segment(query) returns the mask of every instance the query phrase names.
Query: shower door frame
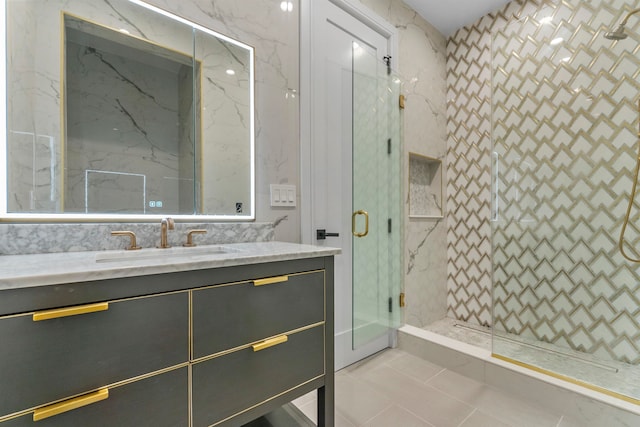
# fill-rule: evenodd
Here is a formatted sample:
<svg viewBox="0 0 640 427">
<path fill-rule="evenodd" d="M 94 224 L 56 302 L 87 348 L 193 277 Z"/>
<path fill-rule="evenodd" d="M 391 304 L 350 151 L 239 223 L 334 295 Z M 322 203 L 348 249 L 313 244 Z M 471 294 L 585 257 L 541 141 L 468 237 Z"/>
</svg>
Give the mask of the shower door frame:
<svg viewBox="0 0 640 427">
<path fill-rule="evenodd" d="M 314 0 L 314 2 L 301 2 L 301 42 L 300 54 L 301 104 L 300 108 L 301 118 L 301 238 L 303 243 L 310 244 L 318 244 L 315 233 L 316 226 L 315 211 L 313 206 L 314 188 L 317 181 L 314 174 L 313 142 L 318 140 L 313 129 L 315 118 L 318 113 L 317 98 L 313 95 L 315 82 L 314 76 L 315 66 L 319 57 L 313 48 L 319 30 L 316 23 L 321 19 L 317 15 L 317 11 L 321 8 L 316 4 L 321 1 L 330 6 L 336 6 L 351 19 L 355 19 L 387 40 L 387 54 L 396 57 L 398 51 L 397 42 L 397 30 L 390 24 L 379 17 L 373 12 L 360 3 L 349 0 Z M 395 345 L 395 330 L 390 330 L 388 334 L 355 350 L 351 349 L 347 354 L 342 354 L 336 341 L 336 370 L 355 362 L 387 347 Z M 336 276 L 336 298 L 340 299 L 339 284 L 344 282 Z M 336 330 L 336 336 L 337 342 L 340 337 Z M 326 245 L 331 246 L 330 238 Z M 336 318 L 341 314 L 336 313 Z M 326 230 L 330 232 L 335 230 Z"/>
</svg>

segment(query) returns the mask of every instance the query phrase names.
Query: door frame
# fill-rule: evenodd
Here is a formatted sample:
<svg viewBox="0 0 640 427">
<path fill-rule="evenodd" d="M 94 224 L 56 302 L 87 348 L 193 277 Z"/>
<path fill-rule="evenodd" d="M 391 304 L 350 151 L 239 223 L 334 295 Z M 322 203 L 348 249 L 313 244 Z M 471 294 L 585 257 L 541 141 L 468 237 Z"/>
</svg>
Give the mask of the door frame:
<svg viewBox="0 0 640 427">
<path fill-rule="evenodd" d="M 300 148 L 300 205 L 301 241 L 305 244 L 314 244 L 315 238 L 313 226 L 314 222 L 314 209 L 312 196 L 313 168 L 312 147 L 315 142 L 312 119 L 315 113 L 313 102 L 315 98 L 312 84 L 316 71 L 312 65 L 315 58 L 313 44 L 317 37 L 321 36 L 314 27 L 314 22 L 311 11 L 311 3 L 315 1 L 327 1 L 337 6 L 353 17 L 380 34 L 387 39 L 389 52 L 392 57 L 393 68 L 397 69 L 398 47 L 398 32 L 396 28 L 362 3 L 356 0 L 300 0 Z"/>
</svg>

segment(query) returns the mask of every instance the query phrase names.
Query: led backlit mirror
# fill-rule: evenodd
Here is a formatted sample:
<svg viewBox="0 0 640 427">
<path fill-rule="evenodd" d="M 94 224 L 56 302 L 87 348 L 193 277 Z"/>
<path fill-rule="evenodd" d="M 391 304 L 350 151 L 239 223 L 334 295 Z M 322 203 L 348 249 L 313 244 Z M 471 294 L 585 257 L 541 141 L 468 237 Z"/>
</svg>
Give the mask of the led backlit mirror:
<svg viewBox="0 0 640 427">
<path fill-rule="evenodd" d="M 0 212 L 4 218 L 34 220 L 45 218 L 64 220 L 101 219 L 149 219 L 170 215 L 179 219 L 254 219 L 254 148 L 253 51 L 251 47 L 136 0 L 101 2 L 46 0 L 8 0 L 6 4 L 7 38 L 7 100 L 6 175 L 6 186 Z"/>
</svg>

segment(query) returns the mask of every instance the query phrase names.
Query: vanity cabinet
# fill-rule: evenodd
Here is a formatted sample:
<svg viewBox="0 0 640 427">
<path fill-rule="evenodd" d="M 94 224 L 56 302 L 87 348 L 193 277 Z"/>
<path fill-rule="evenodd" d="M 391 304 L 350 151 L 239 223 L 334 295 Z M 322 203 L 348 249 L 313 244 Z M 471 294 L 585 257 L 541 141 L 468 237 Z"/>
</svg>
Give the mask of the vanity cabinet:
<svg viewBox="0 0 640 427">
<path fill-rule="evenodd" d="M 2 427 L 118 427 L 140 427 L 144 426 L 163 427 L 187 426 L 189 414 L 188 384 L 188 367 L 177 369 L 120 386 L 107 389 L 108 393 L 108 398 L 35 422 L 31 413 L 0 423 Z"/>
<path fill-rule="evenodd" d="M 193 358 L 197 359 L 223 351 L 325 321 L 325 271 L 311 272 L 278 276 L 197 290 L 193 291 Z"/>
<path fill-rule="evenodd" d="M 194 426 L 240 426 L 273 410 L 310 391 L 318 390 L 318 425 L 333 426 L 333 256 L 178 272 L 0 291 L 0 427 L 45 426 Z M 24 306 L 33 300 L 33 310 L 12 314 L 12 308 Z M 72 304 L 64 304 L 66 294 Z"/>
<path fill-rule="evenodd" d="M 188 292 L 79 306 L 65 309 L 36 312 L 0 319 L 0 376 L 0 383 L 3 390 L 0 397 L 0 415 L 17 412 L 97 389 L 145 374 L 188 362 L 189 354 L 189 313 Z"/>
</svg>

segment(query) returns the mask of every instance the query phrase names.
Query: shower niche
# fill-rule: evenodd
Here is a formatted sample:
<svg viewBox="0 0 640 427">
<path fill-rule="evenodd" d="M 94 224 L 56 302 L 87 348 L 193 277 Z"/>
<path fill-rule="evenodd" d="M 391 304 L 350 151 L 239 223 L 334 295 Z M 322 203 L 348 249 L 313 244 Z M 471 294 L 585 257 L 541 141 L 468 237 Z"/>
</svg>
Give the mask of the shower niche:
<svg viewBox="0 0 640 427">
<path fill-rule="evenodd" d="M 415 153 L 409 153 L 409 217 L 417 219 L 424 218 L 443 218 L 442 189 L 443 182 L 442 161 L 438 159 Z"/>
</svg>

